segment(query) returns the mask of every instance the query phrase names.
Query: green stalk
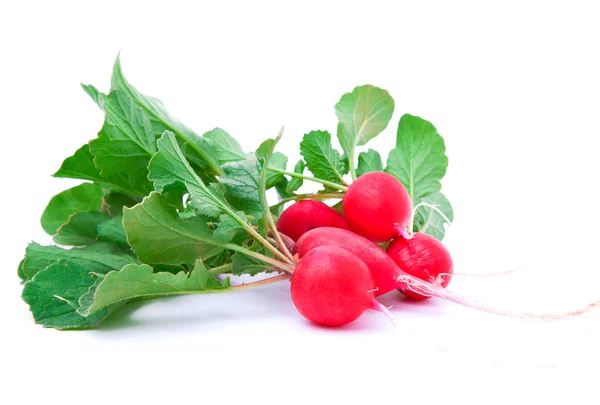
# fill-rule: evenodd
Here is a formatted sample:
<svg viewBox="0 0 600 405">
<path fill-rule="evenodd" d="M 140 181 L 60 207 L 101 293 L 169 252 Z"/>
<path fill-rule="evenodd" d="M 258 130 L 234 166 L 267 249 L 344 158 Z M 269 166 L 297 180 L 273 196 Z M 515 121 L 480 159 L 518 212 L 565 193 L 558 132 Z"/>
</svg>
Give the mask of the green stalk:
<svg viewBox="0 0 600 405">
<path fill-rule="evenodd" d="M 263 237 L 250 225 L 244 221 L 238 216 L 232 210 L 225 206 L 223 206 L 226 212 L 231 216 L 253 237 L 257 240 L 279 259 L 285 263 L 292 264 L 293 262 L 277 249 Z M 267 256 L 261 255 L 267 258 Z"/>
<path fill-rule="evenodd" d="M 279 270 L 287 273 L 292 274 L 294 270 L 294 266 L 287 263 L 287 259 L 279 252 L 277 252 L 281 255 L 286 259 L 285 263 L 262 254 L 255 252 L 232 243 L 228 243 L 221 245 L 225 248 L 236 251 L 248 256 L 255 258 L 271 265 Z M 268 244 L 272 247 L 270 243 Z"/>
<path fill-rule="evenodd" d="M 272 171 L 293 177 L 301 178 L 307 180 L 322 184 L 342 191 L 346 191 L 349 187 L 342 185 L 325 180 L 314 177 L 301 174 L 287 171 L 272 167 L 267 168 Z"/>
<path fill-rule="evenodd" d="M 290 201 L 294 201 L 304 199 L 313 199 L 317 200 L 324 199 L 343 199 L 345 194 L 343 193 L 325 193 L 321 194 L 300 194 L 290 197 L 284 198 L 275 204 L 270 207 L 275 208 L 286 203 Z"/>
<path fill-rule="evenodd" d="M 232 269 L 232 263 L 229 263 L 216 267 L 208 269 L 208 272 L 213 276 L 220 274 L 227 273 L 231 271 Z"/>
</svg>

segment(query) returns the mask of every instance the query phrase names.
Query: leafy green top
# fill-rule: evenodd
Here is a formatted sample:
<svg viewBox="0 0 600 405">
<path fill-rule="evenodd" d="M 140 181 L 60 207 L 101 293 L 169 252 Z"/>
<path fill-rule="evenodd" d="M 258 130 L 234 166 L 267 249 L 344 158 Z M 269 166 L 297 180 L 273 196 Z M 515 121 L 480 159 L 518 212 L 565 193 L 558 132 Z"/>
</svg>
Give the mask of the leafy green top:
<svg viewBox="0 0 600 405">
<path fill-rule="evenodd" d="M 61 192 L 51 199 L 42 215 L 41 226 L 60 246 L 29 245 L 17 272 L 24 284 L 23 298 L 29 305 L 35 320 L 45 326 L 60 329 L 93 328 L 129 300 L 175 294 L 200 294 L 231 291 L 286 279 L 293 271 L 295 260 L 286 245 L 286 237 L 277 231 L 276 220 L 285 203 L 305 198 L 341 200 L 350 180 L 369 172 L 384 170 L 394 175 L 406 186 L 416 209 L 411 230 L 426 232 L 440 239 L 444 237 L 446 223 L 453 220 L 452 206 L 440 190 L 447 165 L 444 141 L 430 122 L 407 114 L 400 119 L 395 147 L 390 151 L 385 169 L 380 153 L 372 149 L 358 151 L 388 126 L 394 110 L 394 101 L 387 91 L 371 85 L 359 86 L 343 96 L 334 107 L 338 119 L 337 136 L 343 155 L 334 147 L 330 133 L 323 130 L 307 132 L 299 144 L 301 157 L 291 171 L 287 171 L 288 157 L 275 150 L 282 134 L 262 142 L 253 153 L 246 153 L 235 138 L 220 128 L 213 128 L 200 136 L 169 114 L 161 102 L 140 92 L 126 80 L 118 56 L 113 69 L 110 93 L 104 94 L 91 85 L 81 86 L 106 116 L 98 135 L 65 160 L 54 176 L 86 180 L 81 184 Z M 229 286 L 229 275 L 254 274 L 279 271 L 282 275 L 241 286 Z M 324 188 L 315 194 L 298 192 L 308 182 L 319 184 Z M 280 201 L 269 203 L 267 190 L 275 188 Z"/>
</svg>

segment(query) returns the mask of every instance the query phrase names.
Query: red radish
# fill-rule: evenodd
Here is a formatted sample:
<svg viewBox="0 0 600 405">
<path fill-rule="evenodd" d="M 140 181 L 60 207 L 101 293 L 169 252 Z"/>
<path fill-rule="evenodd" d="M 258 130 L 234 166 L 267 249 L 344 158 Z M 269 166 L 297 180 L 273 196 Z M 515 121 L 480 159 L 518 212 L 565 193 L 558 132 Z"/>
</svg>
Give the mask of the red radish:
<svg viewBox="0 0 600 405">
<path fill-rule="evenodd" d="M 328 326 L 339 326 L 347 324 L 355 320 L 367 309 L 373 309 L 383 312 L 392 319 L 386 308 L 376 300 L 373 294 L 374 282 L 368 267 L 357 257 L 345 249 L 335 246 L 320 246 L 310 251 L 298 262 L 291 281 L 291 296 L 297 310 L 307 319 L 318 324 Z"/>
<path fill-rule="evenodd" d="M 330 228 L 323 227 L 311 230 L 302 236 L 296 243 L 292 252 L 302 258 L 309 252 L 317 247 L 331 245 L 341 247 L 355 255 L 367 265 L 374 279 L 377 289 L 374 296 L 379 296 L 394 290 L 398 288 L 397 278 L 401 271 L 389 255 L 386 254 L 384 250 L 366 238 L 344 229 Z"/>
<path fill-rule="evenodd" d="M 407 273 L 420 279 L 445 288 L 450 282 L 453 272 L 453 263 L 450 254 L 443 244 L 434 237 L 424 233 L 417 232 L 408 240 L 400 235 L 391 242 L 386 251 L 398 266 Z M 398 288 L 402 293 L 411 299 L 421 300 L 429 297 L 404 288 Z"/>
<path fill-rule="evenodd" d="M 286 235 L 295 241 L 299 239 L 303 234 L 312 229 L 322 227 L 328 227 L 349 229 L 345 219 L 339 212 L 322 202 L 314 200 L 306 199 L 295 203 L 283 211 L 277 222 L 277 227 L 278 231 Z"/>
<path fill-rule="evenodd" d="M 388 241 L 399 235 L 408 236 L 406 229 L 412 214 L 411 202 L 409 194 L 401 182 L 391 175 L 383 172 L 370 172 L 359 177 L 348 187 L 343 202 L 343 209 L 346 220 L 351 230 L 375 242 L 383 242 Z"/>
<path fill-rule="evenodd" d="M 381 294 L 397 288 L 427 297 L 437 297 L 471 308 L 498 315 L 520 318 L 535 319 L 559 319 L 581 315 L 600 305 L 600 301 L 594 302 L 582 308 L 558 314 L 540 314 L 525 312 L 507 311 L 490 306 L 482 302 L 465 297 L 448 290 L 436 283 L 431 283 L 402 271 L 393 260 L 380 259 L 380 251 L 388 259 L 392 259 L 376 245 L 372 242 L 351 232 L 333 228 L 320 228 L 308 232 L 295 244 L 294 251 L 301 259 L 299 264 L 313 251 L 321 247 L 334 246 L 341 247 L 345 250 L 351 252 L 345 254 L 354 256 L 367 265 L 372 274 L 375 285 L 379 287 L 377 294 Z M 347 273 L 343 270 L 346 277 L 352 277 L 352 273 Z M 384 284 L 377 285 L 378 280 L 384 280 Z M 378 308 L 383 312 L 386 308 Z"/>
</svg>

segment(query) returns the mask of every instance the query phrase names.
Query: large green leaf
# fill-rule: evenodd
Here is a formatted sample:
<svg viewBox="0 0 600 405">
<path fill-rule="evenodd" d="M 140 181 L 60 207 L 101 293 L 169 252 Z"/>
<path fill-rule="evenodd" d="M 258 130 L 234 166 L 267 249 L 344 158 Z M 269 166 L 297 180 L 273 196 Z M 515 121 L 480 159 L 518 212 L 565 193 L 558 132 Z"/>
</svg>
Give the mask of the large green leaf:
<svg viewBox="0 0 600 405">
<path fill-rule="evenodd" d="M 397 135 L 397 147 L 390 152 L 385 171 L 397 177 L 406 188 L 414 205 L 422 198 L 440 190 L 441 186 L 440 181 L 446 173 L 448 161 L 445 151 L 444 139 L 439 135 L 435 127 L 429 122 L 421 118 L 407 114 L 400 118 Z"/>
<path fill-rule="evenodd" d="M 326 131 L 312 131 L 304 136 L 300 146 L 300 152 L 304 159 L 308 168 L 317 178 L 340 184 L 344 182 L 343 177 L 345 166 L 343 161 L 338 151 L 333 148 L 331 142 L 331 135 Z"/>
<path fill-rule="evenodd" d="M 181 151 L 172 132 L 166 131 L 157 143 L 158 151 L 151 160 L 149 167 L 149 179 L 153 182 L 155 190 L 161 193 L 167 191 L 171 191 L 175 190 L 189 192 L 193 204 L 201 213 L 210 217 L 217 217 L 222 213 L 226 211 L 226 203 L 220 199 L 218 194 L 213 193 L 202 181 L 195 173 Z"/>
<path fill-rule="evenodd" d="M 231 163 L 224 165 L 225 175 L 220 177 L 220 182 L 225 188 L 225 196 L 228 202 L 237 210 L 243 211 L 251 215 L 261 215 L 263 209 L 259 196 L 259 182 L 260 166 L 257 158 L 251 158 L 244 161 Z"/>
<path fill-rule="evenodd" d="M 445 225 L 450 223 L 435 209 L 429 206 L 420 206 L 417 210 L 414 219 L 414 231 L 426 233 L 433 236 L 440 241 L 445 237 Z M 453 209 L 447 198 L 440 192 L 435 192 L 421 199 L 418 203 L 426 203 L 434 206 L 439 210 L 452 222 L 454 218 Z"/>
<path fill-rule="evenodd" d="M 125 248 L 128 247 L 127 236 L 123 226 L 123 216 L 118 216 L 106 221 L 99 224 L 97 228 L 98 240 L 104 242 L 109 243 L 113 243 Z"/>
<path fill-rule="evenodd" d="M 74 264 L 84 267 L 91 272 L 96 273 L 106 273 L 112 270 L 120 269 L 126 265 L 138 263 L 132 255 L 125 253 L 115 245 L 110 244 L 98 243 L 82 248 L 65 249 L 55 246 L 43 246 L 36 243 L 32 243 L 27 247 L 25 258 L 20 264 L 18 274 L 23 281 L 29 280 L 50 265 L 55 263 L 62 259 L 65 259 Z"/>
<path fill-rule="evenodd" d="M 99 169 L 94 165 L 94 158 L 89 149 L 89 145 L 86 144 L 76 151 L 74 155 L 64 160 L 60 168 L 54 175 L 54 177 L 79 179 L 92 181 L 111 190 L 117 191 L 126 195 L 143 196 L 147 195 L 148 191 L 145 185 L 131 184 L 126 172 L 119 173 L 108 177 L 101 174 Z"/>
<path fill-rule="evenodd" d="M 82 183 L 82 184 L 66 190 L 54 196 L 47 205 L 42 215 L 41 220 L 42 228 L 50 235 L 54 235 L 60 226 L 66 223 L 74 213 L 90 211 L 100 211 L 102 207 L 104 194 L 102 188 L 94 184 L 88 183 Z"/>
<path fill-rule="evenodd" d="M 94 327 L 109 315 L 110 309 L 106 308 L 88 317 L 84 317 L 76 312 L 79 306 L 79 299 L 95 284 L 97 277 L 87 268 L 77 264 L 66 261 L 60 261 L 39 272 L 29 281 L 25 283 L 23 291 L 23 299 L 28 304 L 36 322 L 46 327 L 61 329 L 69 329 Z"/>
<path fill-rule="evenodd" d="M 351 93 L 345 93 L 335 107 L 337 117 L 339 121 L 337 129 L 337 136 L 344 152 L 349 159 L 350 167 L 354 168 L 355 148 L 363 145 L 383 131 L 387 126 L 392 116 L 394 109 L 394 101 L 387 91 L 371 85 L 363 85 L 355 88 Z"/>
<path fill-rule="evenodd" d="M 160 135 L 166 130 L 171 131 L 187 143 L 199 158 L 197 162 L 207 169 L 218 175 L 222 174 L 217 157 L 207 141 L 185 126 L 176 119 L 169 115 L 164 106 L 158 99 L 148 96 L 142 94 L 126 80 L 121 69 L 120 59 L 118 55 L 114 65 L 111 83 L 112 90 L 118 90 L 122 91 L 126 94 L 135 102 L 136 106 L 142 110 L 148 118 L 153 129 L 154 134 Z"/>
<path fill-rule="evenodd" d="M 287 193 L 293 193 L 299 189 L 303 184 L 303 179 L 296 177 L 292 177 L 290 181 L 286 185 L 285 189 Z M 301 158 L 294 167 L 294 173 L 303 174 L 306 166 L 305 162 Z"/>
<path fill-rule="evenodd" d="M 102 177 L 109 177 L 122 174 L 133 189 L 146 189 L 148 193 L 152 190 L 152 186 L 147 177 L 148 173 L 147 167 L 150 159 L 156 152 L 156 136 L 147 117 L 126 94 L 120 91 L 113 91 L 107 96 L 103 96 L 106 115 L 104 124 L 96 139 L 90 143 L 90 150 L 95 158 L 94 163 L 100 170 Z"/>
<path fill-rule="evenodd" d="M 133 265 L 127 266 L 121 270 L 110 272 L 98 282 L 99 283 L 80 299 L 79 313 L 86 316 L 92 316 L 110 305 L 135 298 L 165 295 L 209 293 L 222 292 L 229 289 L 229 278 L 222 282 L 210 275 L 201 261 L 197 261 L 192 272 L 188 274 L 182 271 L 176 274 L 165 272 L 153 273 L 152 267 L 145 265 Z"/>
<path fill-rule="evenodd" d="M 186 220 L 182 219 L 174 208 L 168 204 L 164 197 L 154 191 L 139 204 L 131 208 L 125 209 L 123 223 L 129 244 L 143 263 L 152 264 L 174 264 L 192 263 L 197 259 L 204 259 L 217 255 L 223 250 L 222 243 L 216 240 L 208 226 L 200 217 L 193 217 Z"/>
</svg>

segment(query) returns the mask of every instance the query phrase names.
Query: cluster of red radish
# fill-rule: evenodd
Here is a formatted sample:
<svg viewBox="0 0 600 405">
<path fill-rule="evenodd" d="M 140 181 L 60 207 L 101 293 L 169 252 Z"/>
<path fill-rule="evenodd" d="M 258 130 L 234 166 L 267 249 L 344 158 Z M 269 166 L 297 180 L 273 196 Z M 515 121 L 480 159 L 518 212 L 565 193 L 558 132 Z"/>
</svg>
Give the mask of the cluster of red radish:
<svg viewBox="0 0 600 405">
<path fill-rule="evenodd" d="M 291 281 L 291 294 L 295 307 L 307 319 L 321 325 L 338 326 L 352 322 L 368 309 L 378 310 L 391 317 L 388 310 L 375 298 L 396 289 L 411 299 L 423 299 L 433 296 L 447 298 L 444 288 L 449 284 L 453 271 L 453 264 L 448 250 L 435 237 L 407 229 L 412 213 L 411 200 L 405 187 L 394 176 L 381 172 L 372 172 L 361 176 L 349 186 L 343 200 L 343 216 L 336 210 L 321 202 L 313 200 L 302 200 L 287 208 L 278 219 L 277 230 L 295 241 L 292 252 L 298 260 Z M 377 244 L 390 242 L 385 250 Z"/>
</svg>

